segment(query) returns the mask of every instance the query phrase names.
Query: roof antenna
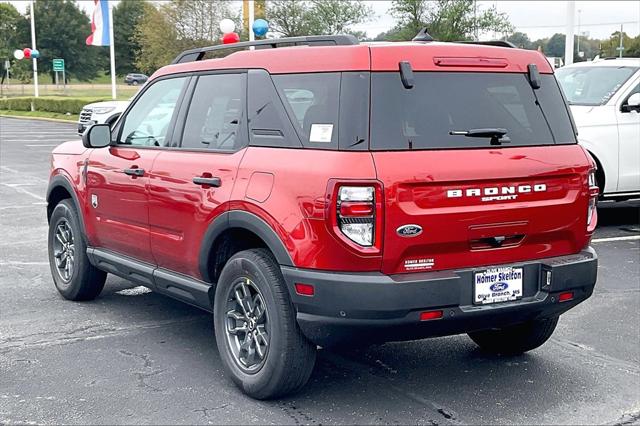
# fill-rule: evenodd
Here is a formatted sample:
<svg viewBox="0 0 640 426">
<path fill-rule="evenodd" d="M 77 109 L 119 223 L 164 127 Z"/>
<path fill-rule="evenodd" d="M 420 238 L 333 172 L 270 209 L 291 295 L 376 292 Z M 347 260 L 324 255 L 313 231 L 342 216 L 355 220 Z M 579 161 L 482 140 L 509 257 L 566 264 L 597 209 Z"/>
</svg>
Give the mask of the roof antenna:
<svg viewBox="0 0 640 426">
<path fill-rule="evenodd" d="M 419 32 L 412 40 L 412 41 L 417 42 L 427 42 L 434 41 L 434 38 L 430 35 L 429 35 L 427 31 L 427 27 L 423 27 Z"/>
</svg>

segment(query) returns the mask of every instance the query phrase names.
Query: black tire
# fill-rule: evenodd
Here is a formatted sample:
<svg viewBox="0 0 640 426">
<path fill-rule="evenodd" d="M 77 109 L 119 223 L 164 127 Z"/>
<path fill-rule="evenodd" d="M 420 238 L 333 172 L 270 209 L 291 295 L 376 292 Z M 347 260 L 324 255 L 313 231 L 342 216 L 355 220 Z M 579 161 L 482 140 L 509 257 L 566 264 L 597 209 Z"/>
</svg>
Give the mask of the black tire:
<svg viewBox="0 0 640 426">
<path fill-rule="evenodd" d="M 469 337 L 485 352 L 507 355 L 518 355 L 536 348 L 542 345 L 550 338 L 554 331 L 558 322 L 558 317 L 554 318 L 535 320 L 498 330 L 488 330 L 468 333 Z"/>
<path fill-rule="evenodd" d="M 224 266 L 217 284 L 214 303 L 214 325 L 217 344 L 224 367 L 238 387 L 246 394 L 257 399 L 271 399 L 295 392 L 304 386 L 308 380 L 314 367 L 316 356 L 316 346 L 307 340 L 298 327 L 294 308 L 290 300 L 286 284 L 278 265 L 269 251 L 264 249 L 251 249 L 235 254 Z M 254 330 L 254 338 L 259 326 L 268 334 L 268 345 L 263 349 L 264 355 L 259 364 L 251 366 L 243 365 L 241 357 L 233 351 L 241 351 L 246 341 L 246 330 Z M 239 314 L 231 306 L 244 309 L 235 296 L 235 292 L 243 282 L 248 285 L 253 295 L 253 308 L 262 304 L 267 309 L 261 324 L 257 324 L 256 316 L 251 317 L 255 327 L 235 316 L 229 318 L 228 313 Z M 243 338 L 241 330 L 231 334 L 228 329 L 245 330 Z M 244 342 L 238 349 L 240 339 Z M 256 302 L 257 295 L 263 297 Z M 243 327 L 236 327 L 240 323 L 244 323 Z"/>
<path fill-rule="evenodd" d="M 131 84 L 134 86 L 138 86 L 139 84 L 140 83 L 136 80 L 134 80 Z"/>
<path fill-rule="evenodd" d="M 103 289 L 107 274 L 91 265 L 86 253 L 86 244 L 75 207 L 71 200 L 66 199 L 60 202 L 54 209 L 50 219 L 48 237 L 48 248 L 50 268 L 55 285 L 60 294 L 66 299 L 77 301 L 91 300 L 97 297 Z M 66 253 L 70 254 L 70 268 L 68 272 L 60 268 L 60 249 Z M 58 232 L 65 234 L 72 243 L 65 248 L 63 243 L 56 236 Z M 69 276 L 64 277 L 65 273 Z"/>
</svg>

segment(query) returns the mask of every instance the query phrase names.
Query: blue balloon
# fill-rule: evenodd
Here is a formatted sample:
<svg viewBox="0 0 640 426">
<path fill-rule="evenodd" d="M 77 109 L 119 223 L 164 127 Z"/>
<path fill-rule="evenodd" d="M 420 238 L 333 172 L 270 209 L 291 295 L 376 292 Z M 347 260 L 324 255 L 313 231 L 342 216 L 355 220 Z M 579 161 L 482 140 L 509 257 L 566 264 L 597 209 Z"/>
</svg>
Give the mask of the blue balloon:
<svg viewBox="0 0 640 426">
<path fill-rule="evenodd" d="M 269 25 L 267 21 L 263 19 L 258 19 L 256 20 L 255 20 L 252 27 L 253 31 L 256 36 L 263 36 L 267 33 L 269 29 Z"/>
<path fill-rule="evenodd" d="M 40 54 L 41 53 L 37 50 L 35 49 L 31 51 L 31 57 L 36 59 L 39 58 Z"/>
</svg>

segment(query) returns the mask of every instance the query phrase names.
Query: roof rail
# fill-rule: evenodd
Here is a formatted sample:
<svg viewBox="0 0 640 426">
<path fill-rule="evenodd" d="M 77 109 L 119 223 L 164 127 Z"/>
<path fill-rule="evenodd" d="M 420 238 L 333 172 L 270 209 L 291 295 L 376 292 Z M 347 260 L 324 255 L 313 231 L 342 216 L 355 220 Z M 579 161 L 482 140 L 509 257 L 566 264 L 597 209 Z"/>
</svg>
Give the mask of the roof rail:
<svg viewBox="0 0 640 426">
<path fill-rule="evenodd" d="M 351 35 L 329 35 L 325 36 L 310 36 L 270 39 L 219 45 L 215 45 L 187 50 L 178 55 L 171 64 L 183 63 L 202 60 L 207 52 L 218 51 L 228 49 L 233 49 L 255 47 L 259 49 L 278 48 L 296 46 L 328 46 L 355 45 L 359 44 L 358 39 Z"/>
<path fill-rule="evenodd" d="M 513 48 L 517 48 L 517 46 L 510 42 L 505 40 L 492 40 L 488 41 L 459 41 L 455 43 L 486 45 L 500 47 Z"/>
</svg>

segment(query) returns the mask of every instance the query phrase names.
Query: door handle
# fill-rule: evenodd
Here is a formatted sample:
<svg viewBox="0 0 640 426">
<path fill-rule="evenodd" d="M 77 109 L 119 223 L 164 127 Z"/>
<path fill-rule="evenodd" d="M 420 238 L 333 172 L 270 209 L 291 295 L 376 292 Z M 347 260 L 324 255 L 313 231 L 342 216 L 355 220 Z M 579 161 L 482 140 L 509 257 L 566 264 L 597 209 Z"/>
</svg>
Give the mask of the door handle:
<svg viewBox="0 0 640 426">
<path fill-rule="evenodd" d="M 139 177 L 144 176 L 145 171 L 144 169 L 136 168 L 128 168 L 123 170 L 123 172 L 127 175 L 136 177 L 137 176 Z"/>
<path fill-rule="evenodd" d="M 193 181 L 194 184 L 204 186 L 216 187 L 220 187 L 221 185 L 221 179 L 218 177 L 194 177 L 192 181 Z"/>
</svg>

